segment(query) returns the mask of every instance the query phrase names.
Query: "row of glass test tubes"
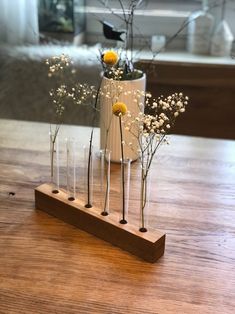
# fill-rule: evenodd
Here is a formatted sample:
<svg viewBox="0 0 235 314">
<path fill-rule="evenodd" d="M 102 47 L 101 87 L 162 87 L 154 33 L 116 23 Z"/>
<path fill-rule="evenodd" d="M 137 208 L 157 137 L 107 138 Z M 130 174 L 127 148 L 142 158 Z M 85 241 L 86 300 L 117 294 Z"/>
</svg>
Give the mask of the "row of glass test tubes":
<svg viewBox="0 0 235 314">
<path fill-rule="evenodd" d="M 108 215 L 110 212 L 110 197 L 111 175 L 110 169 L 111 167 L 110 161 L 111 153 L 109 149 L 98 150 L 94 150 L 93 146 L 82 146 L 76 139 L 70 138 L 62 140 L 57 136 L 55 140 L 51 134 L 50 139 L 51 180 L 52 188 L 52 192 L 56 194 L 60 192 L 61 189 L 65 190 L 69 201 L 80 200 L 86 208 L 99 207 L 102 215 Z M 120 195 L 125 195 L 125 199 L 120 201 L 120 221 L 122 218 L 127 219 L 129 203 L 130 183 L 130 176 L 131 160 L 127 159 L 120 165 Z M 125 167 L 125 171 L 122 171 L 122 167 Z M 123 172 L 125 177 L 122 178 Z M 123 194 L 123 186 L 125 190 Z M 122 183 L 124 179 L 125 184 Z"/>
</svg>

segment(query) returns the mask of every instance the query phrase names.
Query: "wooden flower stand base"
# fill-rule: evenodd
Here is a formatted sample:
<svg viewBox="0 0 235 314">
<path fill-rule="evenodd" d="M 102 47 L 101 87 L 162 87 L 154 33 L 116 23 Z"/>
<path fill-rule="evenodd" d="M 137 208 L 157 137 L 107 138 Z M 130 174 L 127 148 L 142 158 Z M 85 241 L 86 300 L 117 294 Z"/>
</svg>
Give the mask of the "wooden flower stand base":
<svg viewBox="0 0 235 314">
<path fill-rule="evenodd" d="M 56 217 L 64 221 L 98 237 L 149 262 L 155 262 L 164 254 L 165 242 L 165 234 L 155 230 L 149 230 L 144 233 L 140 232 L 137 227 L 130 224 L 123 225 L 119 223 L 119 218 L 117 214 L 111 213 L 107 216 L 102 216 L 100 209 L 95 207 L 89 208 L 84 207 L 79 200 L 69 201 L 67 193 L 60 191 L 56 195 L 52 191 L 52 186 L 49 184 L 43 184 L 35 189 L 35 204 L 36 208 L 44 211 L 51 215 Z"/>
</svg>

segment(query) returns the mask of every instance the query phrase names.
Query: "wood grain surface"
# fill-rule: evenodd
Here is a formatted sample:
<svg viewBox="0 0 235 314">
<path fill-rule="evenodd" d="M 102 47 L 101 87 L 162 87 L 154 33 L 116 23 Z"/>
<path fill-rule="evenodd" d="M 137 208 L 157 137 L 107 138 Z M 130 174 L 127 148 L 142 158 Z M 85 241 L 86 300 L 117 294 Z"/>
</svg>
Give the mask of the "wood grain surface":
<svg viewBox="0 0 235 314">
<path fill-rule="evenodd" d="M 217 313 L 228 314 L 234 313 L 235 303 L 235 141 L 230 141 L 181 136 L 171 136 L 169 146 L 162 147 L 155 162 L 152 177 L 152 189 L 149 222 L 152 227 L 162 230 L 167 236 L 165 255 L 155 264 L 149 264 L 89 234 L 35 209 L 34 204 L 34 187 L 48 181 L 49 169 L 48 138 L 49 126 L 45 124 L 6 120 L 0 120 L 0 314 L 86 313 L 177 314 L 186 313 L 213 314 Z M 86 128 L 64 126 L 61 131 L 61 136 L 77 136 L 81 142 L 85 142 L 90 129 Z M 135 218 L 134 208 L 137 201 L 133 198 L 129 216 Z M 113 189 L 113 207 L 117 201 L 117 191 Z M 98 129 L 95 136 L 98 143 Z"/>
</svg>

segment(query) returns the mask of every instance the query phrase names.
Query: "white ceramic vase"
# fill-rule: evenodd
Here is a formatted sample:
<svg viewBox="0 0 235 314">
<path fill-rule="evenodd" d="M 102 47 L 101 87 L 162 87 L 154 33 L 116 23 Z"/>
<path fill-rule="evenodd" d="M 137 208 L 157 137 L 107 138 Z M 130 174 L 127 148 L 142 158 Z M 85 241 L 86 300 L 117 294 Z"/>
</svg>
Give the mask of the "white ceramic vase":
<svg viewBox="0 0 235 314">
<path fill-rule="evenodd" d="M 111 162 L 120 162 L 121 156 L 121 150 L 120 131 L 119 118 L 112 114 L 112 105 L 116 102 L 124 102 L 133 116 L 137 116 L 140 111 L 139 103 L 144 104 L 144 96 L 142 96 L 135 102 L 137 91 L 145 92 L 146 86 L 146 75 L 144 74 L 141 78 L 134 80 L 119 81 L 111 80 L 103 76 L 101 87 L 100 107 L 100 143 L 101 149 L 108 148 L 111 152 Z M 133 161 L 138 158 L 138 140 L 134 137 L 123 127 L 124 151 L 124 155 L 125 159 L 130 159 Z M 130 147 L 129 143 L 133 143 Z M 142 105 L 142 112 L 144 109 Z"/>
</svg>

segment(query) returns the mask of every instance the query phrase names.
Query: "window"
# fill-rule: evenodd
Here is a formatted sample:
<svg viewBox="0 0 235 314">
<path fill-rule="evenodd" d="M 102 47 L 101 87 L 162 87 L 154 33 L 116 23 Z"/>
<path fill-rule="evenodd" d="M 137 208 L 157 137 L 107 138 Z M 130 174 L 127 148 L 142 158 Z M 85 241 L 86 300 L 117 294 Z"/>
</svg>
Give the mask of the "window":
<svg viewBox="0 0 235 314">
<path fill-rule="evenodd" d="M 182 26 L 192 12 L 201 8 L 202 4 L 202 0 L 146 0 L 136 12 L 135 23 L 135 42 L 138 42 L 140 46 L 146 45 L 146 41 L 150 46 L 151 37 L 154 35 L 163 35 L 167 38 L 172 37 Z M 105 20 L 111 23 L 118 28 L 123 28 L 123 24 L 121 20 L 111 14 L 110 10 L 106 9 L 102 3 L 106 3 L 112 8 L 118 9 L 117 13 L 121 13 L 119 1 L 109 0 L 86 0 L 86 38 L 88 43 L 104 42 L 104 37 L 102 33 L 102 25 L 99 20 Z M 185 50 L 187 30 L 185 27 L 170 44 L 168 49 L 181 50 Z M 235 35 L 235 23 L 234 19 L 235 9 L 235 1 L 231 0 L 227 0 L 226 19 Z M 215 16 L 216 24 L 220 17 L 221 13 L 221 6 L 222 0 L 209 0 L 209 6 L 212 7 L 211 12 Z M 129 0 L 124 0 L 123 3 L 129 3 Z"/>
<path fill-rule="evenodd" d="M 74 34 L 79 43 L 79 39 L 78 36 L 85 31 L 85 25 L 84 6 L 85 0 L 38 0 L 39 30 L 43 33 L 45 40 L 59 39 L 60 41 L 64 40 L 69 41 L 75 41 Z"/>
<path fill-rule="evenodd" d="M 74 33 L 74 25 L 73 4 L 73 0 L 50 1 L 40 0 L 38 1 L 39 17 L 39 27 L 41 31 L 50 32 L 57 32 Z"/>
</svg>

